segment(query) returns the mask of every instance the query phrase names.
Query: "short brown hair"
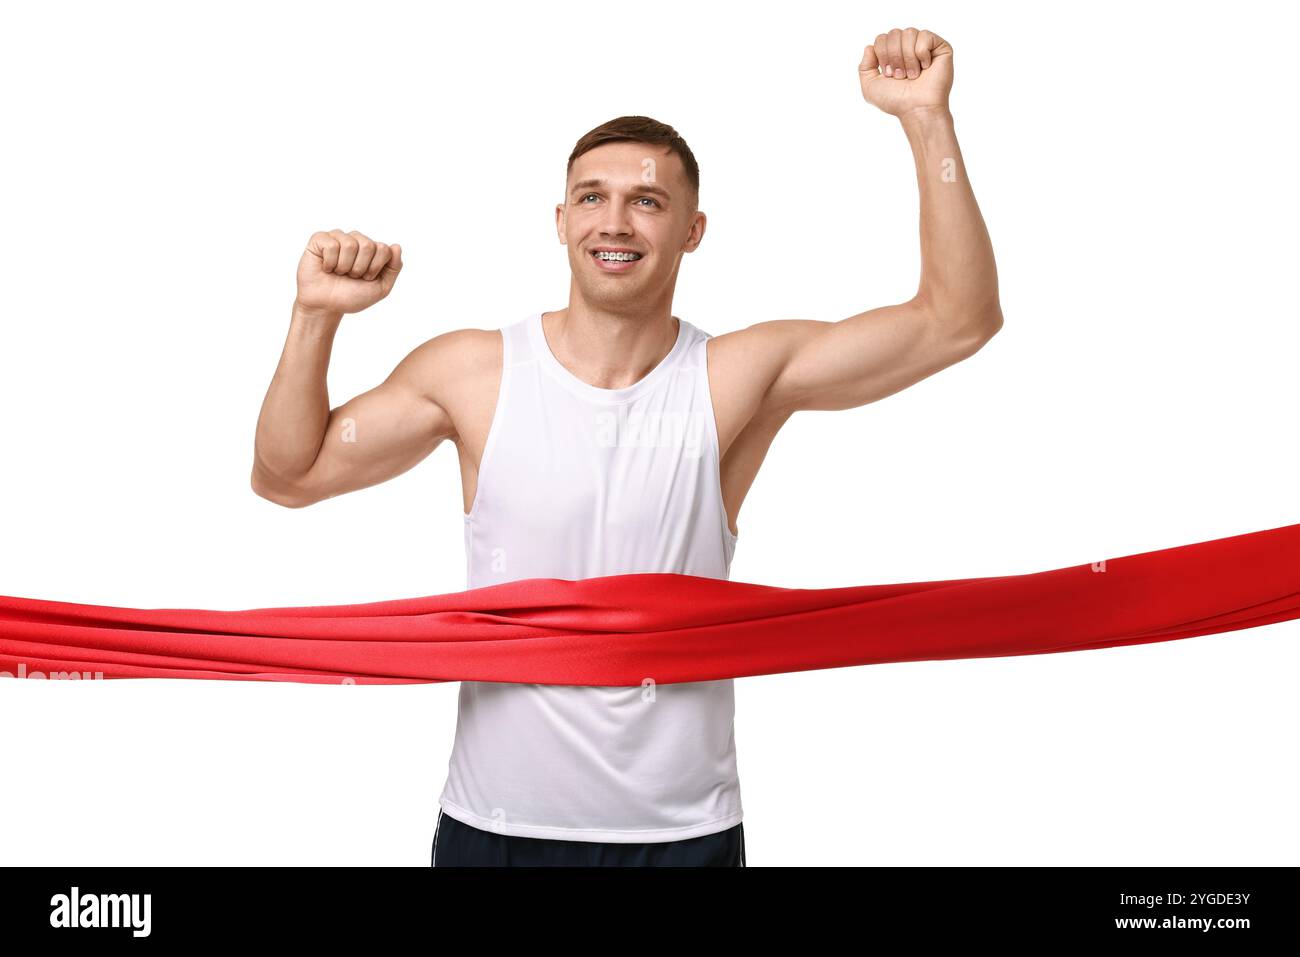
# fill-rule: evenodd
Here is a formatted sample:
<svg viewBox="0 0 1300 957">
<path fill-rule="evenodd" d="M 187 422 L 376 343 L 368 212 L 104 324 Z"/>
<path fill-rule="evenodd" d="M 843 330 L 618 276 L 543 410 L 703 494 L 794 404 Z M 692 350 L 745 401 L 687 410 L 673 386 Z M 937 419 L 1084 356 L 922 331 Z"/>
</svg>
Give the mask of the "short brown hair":
<svg viewBox="0 0 1300 957">
<path fill-rule="evenodd" d="M 612 142 L 636 142 L 664 146 L 681 159 L 692 191 L 692 206 L 698 206 L 699 180 L 699 168 L 691 149 L 677 131 L 670 126 L 646 116 L 632 115 L 612 119 L 591 130 L 579 139 L 569 157 L 566 169 L 566 180 L 576 159 L 596 147 Z"/>
</svg>

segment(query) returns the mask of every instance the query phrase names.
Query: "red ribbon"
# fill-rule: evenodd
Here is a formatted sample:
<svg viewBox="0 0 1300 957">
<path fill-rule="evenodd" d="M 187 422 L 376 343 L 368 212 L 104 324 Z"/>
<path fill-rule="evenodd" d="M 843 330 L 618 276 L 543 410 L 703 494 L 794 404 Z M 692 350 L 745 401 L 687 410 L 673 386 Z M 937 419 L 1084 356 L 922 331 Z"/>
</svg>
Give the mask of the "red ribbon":
<svg viewBox="0 0 1300 957">
<path fill-rule="evenodd" d="M 244 610 L 139 609 L 0 596 L 0 673 L 23 677 L 184 678 L 380 684 L 461 680 L 615 686 L 697 681 L 888 662 L 1053 653 L 1177 639 L 1243 629 L 1300 618 L 1300 525 L 1289 526 L 1032 574 L 821 589 L 793 589 L 673 574 L 632 574 L 576 580 L 537 578 L 435 596 L 361 604 Z"/>
</svg>

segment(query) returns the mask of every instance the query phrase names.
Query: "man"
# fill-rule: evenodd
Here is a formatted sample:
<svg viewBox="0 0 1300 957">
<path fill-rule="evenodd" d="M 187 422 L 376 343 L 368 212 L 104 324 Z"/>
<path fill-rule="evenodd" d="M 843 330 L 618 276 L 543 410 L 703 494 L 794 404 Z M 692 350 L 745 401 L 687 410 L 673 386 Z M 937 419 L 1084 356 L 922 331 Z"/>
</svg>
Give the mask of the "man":
<svg viewBox="0 0 1300 957">
<path fill-rule="evenodd" d="M 795 411 L 853 408 L 890 395 L 975 353 L 1002 325 L 992 248 L 963 167 L 948 105 L 953 49 L 934 33 L 908 28 L 879 35 L 858 64 L 865 100 L 899 119 L 914 152 L 920 195 L 922 270 L 915 297 L 833 322 L 795 320 L 763 322 L 713 338 L 671 312 L 681 257 L 701 245 L 707 218 L 698 209 L 698 168 L 690 149 L 672 128 L 645 117 L 620 117 L 584 135 L 569 158 L 564 202 L 556 206 L 556 225 L 572 271 L 568 305 L 490 330 L 463 329 L 436 336 L 411 352 L 382 384 L 331 410 L 325 385 L 329 354 L 340 319 L 388 296 L 402 268 L 401 248 L 340 230 L 314 233 L 301 259 L 288 339 L 259 417 L 252 484 L 259 496 L 295 508 L 382 482 L 413 467 L 446 439 L 457 448 L 463 487 L 469 588 L 532 577 L 580 578 L 650 571 L 726 578 L 737 539 L 737 514 L 776 433 Z M 608 688 L 461 682 L 455 742 L 434 837 L 433 864 L 744 865 L 744 837 L 734 741 L 732 680 L 656 685 L 649 675 L 644 686 Z"/>
</svg>

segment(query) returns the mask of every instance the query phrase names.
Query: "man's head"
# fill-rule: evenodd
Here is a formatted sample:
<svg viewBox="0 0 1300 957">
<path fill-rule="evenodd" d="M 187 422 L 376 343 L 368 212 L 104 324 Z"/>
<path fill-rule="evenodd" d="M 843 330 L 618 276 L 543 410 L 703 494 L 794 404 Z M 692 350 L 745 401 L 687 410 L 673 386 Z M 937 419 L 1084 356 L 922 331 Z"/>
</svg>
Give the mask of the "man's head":
<svg viewBox="0 0 1300 957">
<path fill-rule="evenodd" d="M 673 128 L 645 116 L 625 116 L 606 122 L 580 138 L 568 159 L 565 200 L 555 208 L 559 240 L 567 246 L 575 292 L 591 305 L 615 309 L 631 301 L 645 306 L 663 298 L 670 304 L 682 253 L 693 251 L 703 238 L 706 216 L 698 210 L 699 168 L 688 145 Z M 601 250 L 628 250 L 640 256 L 633 262 L 608 262 L 595 254 Z"/>
</svg>

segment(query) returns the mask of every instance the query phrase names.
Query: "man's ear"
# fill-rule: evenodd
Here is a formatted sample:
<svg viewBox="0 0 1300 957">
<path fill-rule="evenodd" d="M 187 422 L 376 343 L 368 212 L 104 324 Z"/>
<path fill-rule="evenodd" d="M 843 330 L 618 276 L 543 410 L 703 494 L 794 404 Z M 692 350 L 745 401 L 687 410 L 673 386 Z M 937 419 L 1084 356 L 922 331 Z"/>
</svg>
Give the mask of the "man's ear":
<svg viewBox="0 0 1300 957">
<path fill-rule="evenodd" d="M 699 245 L 702 241 L 705 231 L 707 223 L 707 217 L 703 212 L 697 211 L 693 216 L 686 244 L 684 248 L 684 252 L 693 252 Z"/>
<path fill-rule="evenodd" d="M 562 245 L 566 245 L 564 219 L 565 204 L 561 203 L 556 205 L 556 226 L 559 239 Z"/>
</svg>

